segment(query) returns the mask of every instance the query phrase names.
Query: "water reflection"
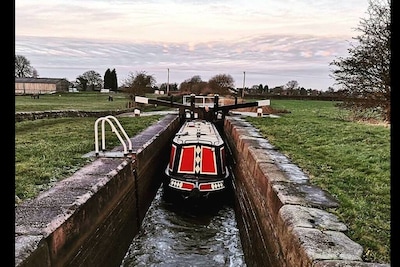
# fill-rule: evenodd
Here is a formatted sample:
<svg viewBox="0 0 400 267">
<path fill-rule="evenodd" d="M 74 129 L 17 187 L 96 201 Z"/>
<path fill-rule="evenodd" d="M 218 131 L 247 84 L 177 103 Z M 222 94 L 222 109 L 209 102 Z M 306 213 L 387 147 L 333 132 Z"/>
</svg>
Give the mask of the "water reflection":
<svg viewBox="0 0 400 267">
<path fill-rule="evenodd" d="M 141 230 L 134 239 L 120 267 L 145 266 L 213 266 L 246 266 L 240 240 L 231 199 L 228 194 L 210 200 L 206 202 L 194 203 L 187 203 L 179 199 L 164 198 L 161 186 L 144 219 Z"/>
</svg>

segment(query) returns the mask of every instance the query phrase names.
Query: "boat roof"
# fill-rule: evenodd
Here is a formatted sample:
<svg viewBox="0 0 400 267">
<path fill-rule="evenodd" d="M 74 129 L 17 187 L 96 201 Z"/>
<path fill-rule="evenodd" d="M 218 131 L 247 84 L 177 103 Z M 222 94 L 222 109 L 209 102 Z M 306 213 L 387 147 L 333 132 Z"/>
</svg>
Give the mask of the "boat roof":
<svg viewBox="0 0 400 267">
<path fill-rule="evenodd" d="M 184 123 L 180 129 L 176 134 L 173 140 L 174 143 L 179 144 L 183 144 L 204 143 L 205 145 L 220 146 L 224 144 L 224 143 L 219 133 L 214 124 L 208 121 L 202 120 L 191 120 Z"/>
</svg>

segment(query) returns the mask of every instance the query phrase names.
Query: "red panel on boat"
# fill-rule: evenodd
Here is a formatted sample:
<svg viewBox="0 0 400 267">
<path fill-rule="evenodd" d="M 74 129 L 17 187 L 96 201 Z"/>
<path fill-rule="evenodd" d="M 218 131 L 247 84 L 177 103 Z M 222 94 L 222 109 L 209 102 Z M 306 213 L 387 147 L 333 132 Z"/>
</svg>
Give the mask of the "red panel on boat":
<svg viewBox="0 0 400 267">
<path fill-rule="evenodd" d="M 178 171 L 180 172 L 184 172 L 193 173 L 194 171 L 194 161 L 195 147 L 193 146 L 187 146 L 182 148 L 179 167 Z"/>
<path fill-rule="evenodd" d="M 190 190 L 194 188 L 194 185 L 191 183 L 187 183 L 183 182 L 182 184 L 182 188 L 185 189 L 189 189 Z"/>
<path fill-rule="evenodd" d="M 175 145 L 172 145 L 170 154 L 169 169 L 172 170 L 173 168 L 174 161 L 175 157 L 176 147 Z"/>
<path fill-rule="evenodd" d="M 209 183 L 205 184 L 200 184 L 200 190 L 212 190 L 212 185 Z"/>
<path fill-rule="evenodd" d="M 214 150 L 208 147 L 202 147 L 202 152 L 201 171 L 203 173 L 212 174 L 216 174 L 216 162 Z"/>
</svg>

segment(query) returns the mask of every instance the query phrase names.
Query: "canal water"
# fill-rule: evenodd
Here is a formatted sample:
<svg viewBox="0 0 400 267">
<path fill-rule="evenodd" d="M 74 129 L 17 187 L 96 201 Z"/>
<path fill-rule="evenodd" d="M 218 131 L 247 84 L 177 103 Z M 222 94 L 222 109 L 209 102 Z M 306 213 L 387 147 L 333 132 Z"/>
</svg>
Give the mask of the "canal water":
<svg viewBox="0 0 400 267">
<path fill-rule="evenodd" d="M 174 267 L 205 266 L 209 267 L 216 266 L 232 266 L 239 267 L 246 266 L 235 217 L 233 202 L 233 197 L 230 191 L 217 197 L 201 202 L 187 202 L 180 198 L 173 198 L 163 195 L 163 189 L 161 185 L 142 223 L 141 231 L 134 238 L 120 266 L 120 267 L 147 266 L 169 266 Z"/>
</svg>

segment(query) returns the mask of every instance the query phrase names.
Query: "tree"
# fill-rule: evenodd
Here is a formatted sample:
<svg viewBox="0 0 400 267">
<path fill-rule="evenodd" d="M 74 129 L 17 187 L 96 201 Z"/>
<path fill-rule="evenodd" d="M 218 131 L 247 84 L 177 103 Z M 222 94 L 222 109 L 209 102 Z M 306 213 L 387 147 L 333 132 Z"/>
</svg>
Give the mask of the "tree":
<svg viewBox="0 0 400 267">
<path fill-rule="evenodd" d="M 76 85 L 79 90 L 85 91 L 87 90 L 87 86 L 88 82 L 84 77 L 80 76 L 79 75 L 76 79 Z"/>
<path fill-rule="evenodd" d="M 192 77 L 188 79 L 187 79 L 179 85 L 179 90 L 184 93 L 191 93 L 198 94 L 205 93 L 206 89 L 208 85 L 207 82 L 202 81 L 201 77 L 198 75 L 196 75 Z"/>
<path fill-rule="evenodd" d="M 105 73 L 104 78 L 104 88 L 110 89 L 112 91 L 116 91 L 118 90 L 118 86 L 116 72 L 114 68 L 112 71 L 108 68 Z"/>
<path fill-rule="evenodd" d="M 391 81 L 390 77 L 391 41 L 391 11 L 390 0 L 369 0 L 369 6 L 367 12 L 368 17 L 361 19 L 360 23 L 357 29 L 362 33 L 358 36 L 353 38 L 356 42 L 352 44 L 348 50 L 349 56 L 346 58 L 340 57 L 330 63 L 331 67 L 335 65 L 336 69 L 332 69 L 332 76 L 343 92 L 349 93 L 343 102 L 343 107 L 356 112 L 361 111 L 373 110 L 378 112 L 385 120 L 390 122 L 391 100 Z"/>
<path fill-rule="evenodd" d="M 269 86 L 268 85 L 264 85 L 263 91 L 265 92 L 263 93 L 269 93 Z"/>
<path fill-rule="evenodd" d="M 151 93 L 152 89 L 156 82 L 155 78 L 151 75 L 146 74 L 145 70 L 140 72 L 136 72 L 134 75 L 131 71 L 128 76 L 128 77 L 124 82 L 124 86 L 128 88 L 127 91 L 130 94 L 130 98 L 133 98 L 133 96 L 143 96 L 147 93 Z"/>
<path fill-rule="evenodd" d="M 259 93 L 262 94 L 263 92 L 263 85 L 261 84 L 259 84 L 258 89 Z"/>
<path fill-rule="evenodd" d="M 77 77 L 77 81 L 86 81 L 86 85 L 90 87 L 92 89 L 90 90 L 101 89 L 102 85 L 103 85 L 103 81 L 100 74 L 93 70 L 89 70 L 91 71 L 87 71 L 81 75 Z M 86 89 L 86 86 L 85 87 Z"/>
<path fill-rule="evenodd" d="M 34 69 L 31 65 L 30 61 L 24 56 L 20 55 L 16 55 L 15 58 L 15 77 L 20 78 L 32 77 L 37 78 L 38 76 L 36 69 Z"/>
<path fill-rule="evenodd" d="M 177 83 L 170 83 L 168 86 L 169 87 L 169 91 L 178 91 L 178 87 Z M 166 92 L 167 90 L 167 83 L 162 83 L 160 86 L 160 90 L 164 91 Z"/>
<path fill-rule="evenodd" d="M 289 81 L 286 85 L 287 90 L 292 91 L 298 88 L 299 86 L 298 82 L 294 80 L 290 80 L 292 81 Z"/>
<path fill-rule="evenodd" d="M 111 76 L 111 72 L 109 68 L 108 68 L 105 73 L 104 76 L 104 88 L 106 89 L 110 89 L 111 87 L 112 80 Z"/>
<path fill-rule="evenodd" d="M 208 84 L 212 92 L 217 94 L 224 95 L 229 94 L 229 90 L 235 87 L 234 80 L 232 76 L 228 74 L 218 74 L 209 79 Z"/>
<path fill-rule="evenodd" d="M 110 75 L 111 77 L 110 87 L 112 91 L 118 91 L 118 83 L 117 76 L 115 68 L 111 71 Z"/>
<path fill-rule="evenodd" d="M 38 78 L 39 76 L 39 75 L 36 69 L 33 68 L 32 73 L 32 77 L 34 78 Z"/>
</svg>

